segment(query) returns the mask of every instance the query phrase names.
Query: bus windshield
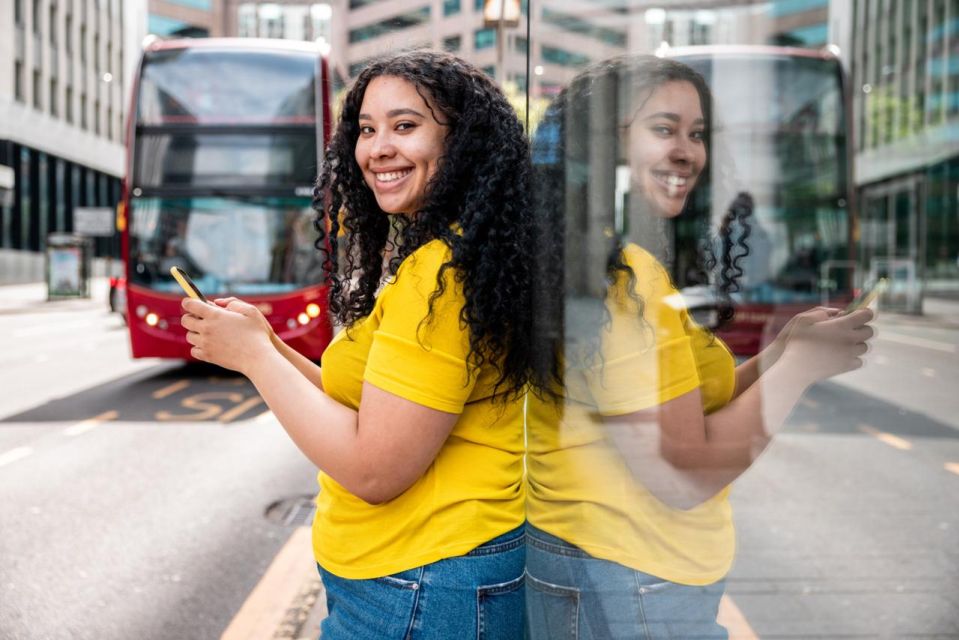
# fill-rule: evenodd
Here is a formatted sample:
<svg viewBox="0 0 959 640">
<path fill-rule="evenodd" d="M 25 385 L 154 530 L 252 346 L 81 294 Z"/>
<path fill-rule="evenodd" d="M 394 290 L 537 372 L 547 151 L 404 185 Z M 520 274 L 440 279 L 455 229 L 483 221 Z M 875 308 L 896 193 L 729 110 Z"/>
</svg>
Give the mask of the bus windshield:
<svg viewBox="0 0 959 640">
<path fill-rule="evenodd" d="M 744 268 L 741 301 L 759 303 L 810 303 L 839 294 L 850 286 L 847 143 L 841 75 L 837 61 L 808 57 L 753 53 L 746 55 L 679 55 L 675 58 L 698 70 L 706 79 L 714 95 L 714 124 L 710 162 L 714 166 L 711 188 L 707 190 L 712 219 L 720 220 L 736 193 L 746 191 L 756 203 L 748 241 L 749 254 L 741 263 Z"/>
<path fill-rule="evenodd" d="M 313 215 L 308 198 L 260 197 L 216 197 L 138 198 L 131 202 L 129 235 L 130 241 L 130 283 L 166 293 L 180 293 L 180 289 L 169 273 L 172 265 L 186 270 L 206 295 L 234 294 L 241 295 L 277 294 L 323 282 L 322 255 L 315 247 L 316 233 L 313 226 Z"/>
<path fill-rule="evenodd" d="M 137 116 L 137 125 L 186 124 L 302 123 L 316 124 L 316 56 L 308 53 L 194 48 L 152 51 L 145 55 L 141 76 Z"/>
</svg>

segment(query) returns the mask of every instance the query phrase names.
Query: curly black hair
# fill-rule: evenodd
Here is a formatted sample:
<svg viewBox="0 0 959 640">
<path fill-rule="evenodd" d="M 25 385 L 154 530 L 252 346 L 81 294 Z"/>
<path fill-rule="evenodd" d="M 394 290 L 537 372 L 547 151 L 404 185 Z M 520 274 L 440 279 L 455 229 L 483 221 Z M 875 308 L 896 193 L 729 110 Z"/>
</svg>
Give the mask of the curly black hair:
<svg viewBox="0 0 959 640">
<path fill-rule="evenodd" d="M 428 242 L 439 239 L 451 249 L 451 258 L 440 269 L 424 323 L 431 321 L 435 300 L 444 293 L 447 269 L 453 269 L 455 282 L 462 286 L 465 300 L 460 319 L 469 332 L 471 376 L 481 365 L 490 364 L 499 372 L 493 395 L 499 398 L 516 398 L 528 388 L 544 388 L 549 376 L 549 362 L 538 355 L 533 328 L 532 290 L 533 284 L 533 217 L 530 202 L 529 145 L 523 127 L 503 93 L 483 71 L 450 53 L 416 49 L 373 60 L 358 76 L 346 96 L 314 190 L 313 207 L 318 213 L 315 224 L 320 236 L 316 247 L 323 252 L 330 285 L 330 310 L 335 319 L 348 327 L 371 313 L 382 277 L 395 274 L 404 258 Z M 355 160 L 354 151 L 360 132 L 358 118 L 366 89 L 372 80 L 381 76 L 397 77 L 411 83 L 446 129 L 445 148 L 418 210 L 408 215 L 391 216 L 380 209 Z"/>
<path fill-rule="evenodd" d="M 612 283 L 625 276 L 628 290 L 637 304 L 642 322 L 645 305 L 634 293 L 637 276 L 624 260 L 625 244 L 632 239 L 661 259 L 668 252 L 678 220 L 694 221 L 700 237 L 692 269 L 714 283 L 719 319 L 717 330 L 728 324 L 734 315 L 730 295 L 739 290 L 739 280 L 743 272 L 738 262 L 750 253 L 745 241 L 749 236 L 753 202 L 749 195 L 741 192 L 730 205 L 716 236 L 709 229 L 709 206 L 704 192 L 715 179 L 714 162 L 707 162 L 677 221 L 648 217 L 647 225 L 657 227 L 640 234 L 628 233 L 613 220 L 615 183 L 612 165 L 603 176 L 596 166 L 596 138 L 604 136 L 609 146 L 600 152 L 612 164 L 623 155 L 622 133 L 616 131 L 617 123 L 629 122 L 656 89 L 667 82 L 684 81 L 694 85 L 707 126 L 703 136 L 707 151 L 711 151 L 711 129 L 714 125 L 711 91 L 702 75 L 679 61 L 648 55 L 623 55 L 592 65 L 577 75 L 549 106 L 532 142 L 534 205 L 537 218 L 537 244 L 547 247 L 561 246 L 561 266 L 551 259 L 537 270 L 538 284 L 535 305 L 539 331 L 550 337 L 561 354 L 566 339 L 577 339 L 569 334 L 564 317 L 570 314 L 566 305 L 570 299 L 604 301 Z M 604 243 L 605 268 L 595 269 L 577 256 L 596 255 L 590 245 L 598 240 Z M 610 320 L 604 304 L 594 304 L 586 322 L 594 326 L 597 320 Z M 588 214 L 589 204 L 603 202 L 602 221 Z"/>
</svg>

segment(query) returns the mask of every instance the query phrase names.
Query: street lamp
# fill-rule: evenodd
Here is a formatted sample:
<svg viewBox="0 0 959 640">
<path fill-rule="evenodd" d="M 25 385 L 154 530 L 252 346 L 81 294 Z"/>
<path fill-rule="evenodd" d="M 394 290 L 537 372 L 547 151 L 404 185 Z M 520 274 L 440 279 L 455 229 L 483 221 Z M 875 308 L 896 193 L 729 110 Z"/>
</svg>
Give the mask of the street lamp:
<svg viewBox="0 0 959 640">
<path fill-rule="evenodd" d="M 501 87 L 505 86 L 506 77 L 504 60 L 505 32 L 506 27 L 514 28 L 518 26 L 521 12 L 520 5 L 520 0 L 485 0 L 483 9 L 484 27 L 488 28 L 496 27 L 496 35 L 497 52 L 496 61 L 496 81 Z"/>
</svg>

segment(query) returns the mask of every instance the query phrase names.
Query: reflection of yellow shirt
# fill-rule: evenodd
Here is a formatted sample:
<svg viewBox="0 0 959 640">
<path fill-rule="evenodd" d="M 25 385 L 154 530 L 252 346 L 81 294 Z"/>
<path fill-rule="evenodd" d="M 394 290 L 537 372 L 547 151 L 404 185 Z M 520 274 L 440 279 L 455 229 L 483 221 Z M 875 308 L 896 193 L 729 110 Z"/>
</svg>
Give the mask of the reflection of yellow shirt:
<svg viewBox="0 0 959 640">
<path fill-rule="evenodd" d="M 626 280 L 622 277 L 606 303 L 611 319 L 605 328 L 591 328 L 601 334 L 599 354 L 582 367 L 567 367 L 564 403 L 546 403 L 530 395 L 528 410 L 528 519 L 533 525 L 587 551 L 594 557 L 608 560 L 682 584 L 705 585 L 722 578 L 730 568 L 734 552 L 734 533 L 727 489 L 686 512 L 661 503 L 636 480 L 613 444 L 609 441 L 601 417 L 627 414 L 649 408 L 700 388 L 706 414 L 728 404 L 735 387 L 734 358 L 725 346 L 692 321 L 665 271 L 650 254 L 632 244 L 624 250 L 625 261 L 636 273 L 636 292 L 645 304 L 640 322 L 638 304 L 622 290 Z"/>
<path fill-rule="evenodd" d="M 487 364 L 467 381 L 468 331 L 458 320 L 465 298 L 451 268 L 445 273 L 446 292 L 435 301 L 431 321 L 425 322 L 429 297 L 436 288 L 439 267 L 451 257 L 449 247 L 438 239 L 419 248 L 403 262 L 394 280 L 384 286 L 370 315 L 336 337 L 323 355 L 322 380 L 326 392 L 341 404 L 358 409 L 363 381 L 420 405 L 461 415 L 435 460 L 418 480 L 401 495 L 382 505 L 371 505 L 354 496 L 328 476 L 319 473 L 320 491 L 313 528 L 313 543 L 316 560 L 325 569 L 343 578 L 360 579 L 384 576 L 446 558 L 463 555 L 479 545 L 522 524 L 524 516 L 522 401 L 492 404 L 491 398 L 497 372 Z"/>
</svg>

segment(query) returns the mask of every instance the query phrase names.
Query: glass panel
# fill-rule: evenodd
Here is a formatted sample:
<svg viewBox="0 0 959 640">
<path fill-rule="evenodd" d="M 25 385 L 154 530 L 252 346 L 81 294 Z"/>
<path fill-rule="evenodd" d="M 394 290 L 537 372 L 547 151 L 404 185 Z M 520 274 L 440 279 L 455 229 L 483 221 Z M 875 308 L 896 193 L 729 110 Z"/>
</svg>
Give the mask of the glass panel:
<svg viewBox="0 0 959 640">
<path fill-rule="evenodd" d="M 139 187 L 190 186 L 223 187 L 227 186 L 258 187 L 279 187 L 283 185 L 309 185 L 314 181 L 316 162 L 316 131 L 310 127 L 298 132 L 265 134 L 226 134 L 212 133 L 143 135 L 139 138 L 135 182 Z"/>
<path fill-rule="evenodd" d="M 317 236 L 312 224 L 313 215 L 308 198 L 231 198 L 203 197 L 199 198 L 145 198 L 133 200 L 130 215 L 130 272 L 133 283 L 168 293 L 179 293 L 180 289 L 169 273 L 171 266 L 178 266 L 188 272 L 201 290 L 210 295 L 224 294 L 253 295 L 287 292 L 322 281 L 321 257 L 314 245 Z"/>
<path fill-rule="evenodd" d="M 143 125 L 185 123 L 189 124 L 308 123 L 315 121 L 315 90 L 316 57 L 305 53 L 230 51 L 196 48 L 153 52 L 145 61 L 141 83 L 137 123 Z"/>
</svg>

